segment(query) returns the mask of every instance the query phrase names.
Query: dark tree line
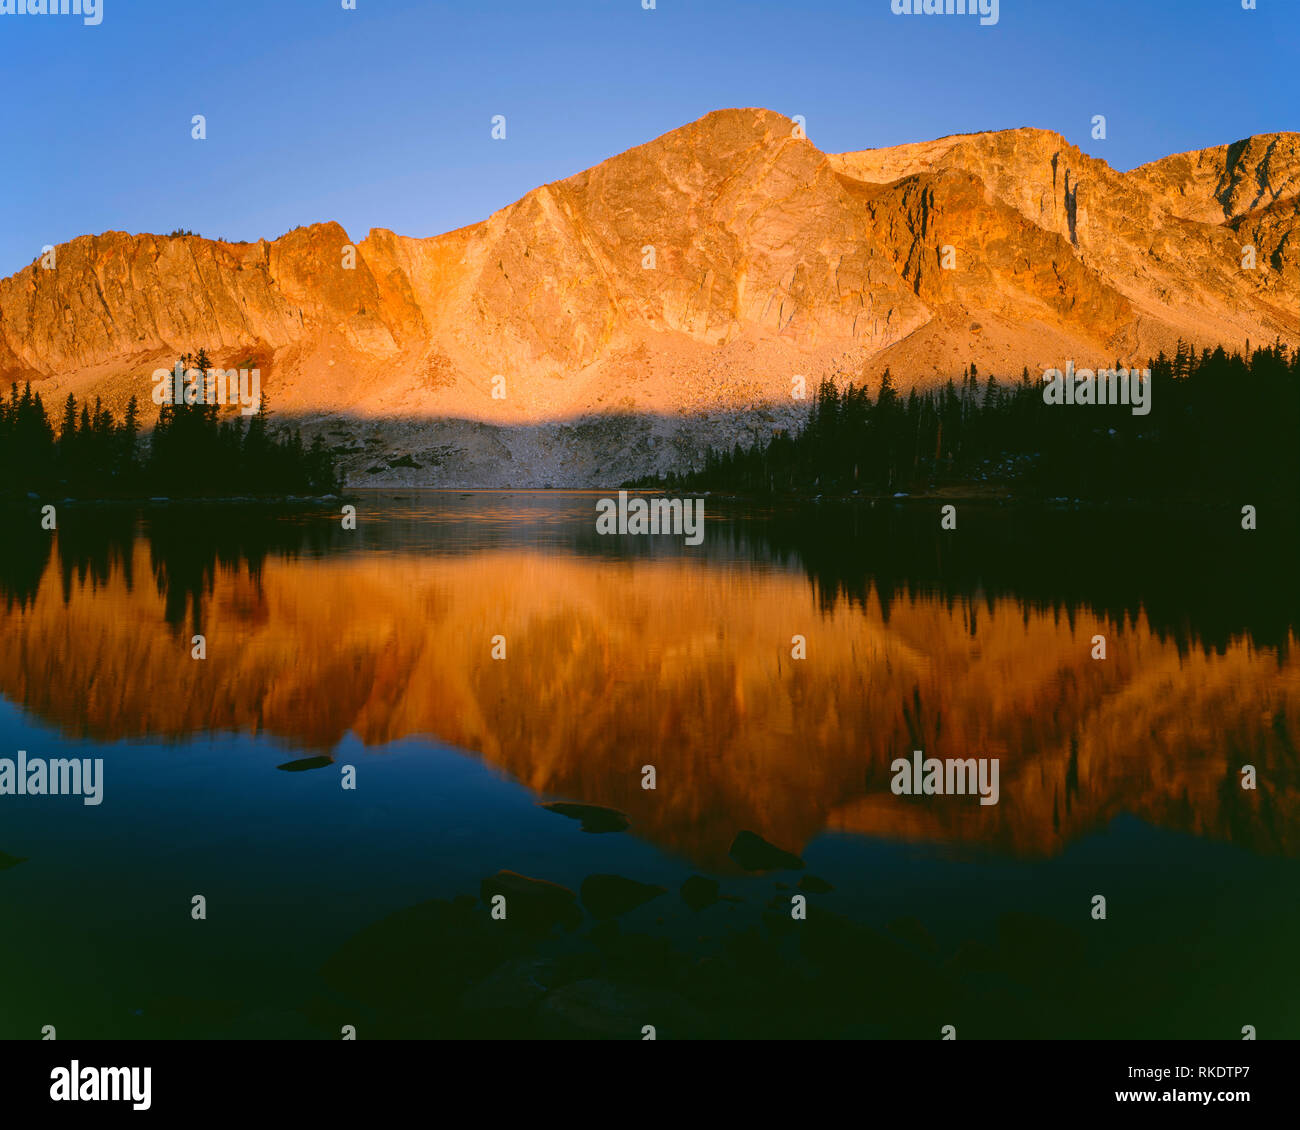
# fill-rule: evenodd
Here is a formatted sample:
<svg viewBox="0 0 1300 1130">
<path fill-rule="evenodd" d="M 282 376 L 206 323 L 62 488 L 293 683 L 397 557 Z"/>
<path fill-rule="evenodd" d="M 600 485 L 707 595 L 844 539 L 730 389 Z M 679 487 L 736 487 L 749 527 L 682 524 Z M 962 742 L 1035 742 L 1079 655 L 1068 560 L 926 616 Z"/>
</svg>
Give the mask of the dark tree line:
<svg viewBox="0 0 1300 1130">
<path fill-rule="evenodd" d="M 952 484 L 1004 483 L 1030 496 L 1100 499 L 1294 497 L 1300 485 L 1300 353 L 1279 344 L 1251 352 L 1248 358 L 1219 349 L 1198 353 L 1180 342 L 1173 359 L 1162 354 L 1150 362 L 1150 413 L 1135 416 L 1130 405 L 1045 404 L 1042 383 L 1023 371 L 1019 381 L 982 380 L 972 364 L 961 378 L 929 392 L 900 395 L 887 369 L 873 399 L 866 387 L 823 381 L 811 403 L 806 426 L 795 435 L 778 433 L 765 442 L 708 453 L 703 468 L 650 484 L 761 495 L 785 493 L 899 493 Z"/>
<path fill-rule="evenodd" d="M 61 491 L 78 496 L 127 496 L 145 494 L 175 497 L 334 492 L 340 484 L 332 456 L 319 436 L 306 448 L 298 431 L 273 430 L 266 396 L 251 417 L 215 404 L 164 404 L 146 445 L 139 442 L 140 423 L 137 399 L 132 396 L 121 423 L 96 399 L 92 406 L 68 395 L 56 434 L 40 396 L 28 383 L 21 392 L 14 383 L 7 400 L 0 396 L 0 491 Z M 181 357 L 182 369 L 210 369 L 206 351 Z"/>
</svg>

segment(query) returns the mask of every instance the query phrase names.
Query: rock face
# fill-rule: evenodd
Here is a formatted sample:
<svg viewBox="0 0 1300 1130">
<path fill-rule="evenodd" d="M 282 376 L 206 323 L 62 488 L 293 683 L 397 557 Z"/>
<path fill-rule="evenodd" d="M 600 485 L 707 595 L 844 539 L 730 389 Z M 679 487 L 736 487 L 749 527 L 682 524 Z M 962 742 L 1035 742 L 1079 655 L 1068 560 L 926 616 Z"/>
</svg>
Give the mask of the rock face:
<svg viewBox="0 0 1300 1130">
<path fill-rule="evenodd" d="M 1137 362 L 1183 338 L 1200 346 L 1300 339 L 1300 134 L 1264 135 L 1118 172 L 1045 130 L 1019 129 L 839 155 L 823 154 L 780 114 L 751 109 L 719 111 L 568 179 L 541 187 L 477 225 L 423 240 L 376 230 L 354 247 L 338 223 L 302 227 L 271 242 L 231 244 L 190 236 L 86 235 L 56 249 L 53 270 L 36 262 L 0 284 L 0 380 L 33 380 L 53 408 L 70 392 L 100 396 L 120 413 L 132 393 L 151 409 L 152 371 L 203 345 L 223 367 L 257 366 L 275 411 L 330 434 L 351 481 L 473 485 L 605 485 L 627 475 L 679 465 L 707 445 L 788 425 L 804 410 L 791 396 L 793 377 L 872 379 L 888 364 L 902 387 L 958 374 L 968 362 L 1006 378 L 1075 360 Z M 1256 269 L 1242 268 L 1245 246 L 1254 246 Z"/>
</svg>

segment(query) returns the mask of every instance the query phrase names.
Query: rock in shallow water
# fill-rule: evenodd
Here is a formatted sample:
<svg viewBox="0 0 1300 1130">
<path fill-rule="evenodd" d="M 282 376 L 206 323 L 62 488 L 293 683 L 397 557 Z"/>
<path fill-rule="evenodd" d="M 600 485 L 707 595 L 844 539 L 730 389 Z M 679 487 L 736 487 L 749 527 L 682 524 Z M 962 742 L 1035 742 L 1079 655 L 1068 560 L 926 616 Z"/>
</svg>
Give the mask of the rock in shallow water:
<svg viewBox="0 0 1300 1130">
<path fill-rule="evenodd" d="M 507 870 L 503 870 L 482 880 L 480 886 L 480 898 L 490 908 L 494 897 L 500 895 L 505 897 L 506 922 L 546 929 L 557 923 L 571 929 L 581 924 L 582 916 L 575 893 L 570 889 L 548 881 L 535 879 Z"/>
<path fill-rule="evenodd" d="M 773 845 L 761 837 L 750 831 L 741 831 L 736 835 L 729 852 L 730 856 L 739 866 L 748 871 L 760 871 L 790 869 L 803 869 L 805 865 L 802 859 Z"/>
<path fill-rule="evenodd" d="M 581 896 L 583 904 L 593 916 L 599 919 L 611 918 L 625 913 L 665 893 L 665 888 L 641 883 L 618 875 L 599 874 L 586 877 L 581 887 Z"/>
<path fill-rule="evenodd" d="M 693 911 L 700 911 L 717 902 L 719 897 L 719 883 L 715 880 L 697 875 L 693 875 L 683 882 L 680 888 L 680 896 L 683 902 Z"/>
<path fill-rule="evenodd" d="M 614 833 L 624 831 L 630 823 L 626 816 L 614 809 L 600 806 L 565 802 L 544 803 L 540 807 L 568 818 L 581 821 L 581 830 L 590 833 Z"/>
<path fill-rule="evenodd" d="M 939 951 L 938 944 L 923 923 L 914 916 L 903 916 L 893 920 L 886 925 L 886 931 L 928 955 L 937 955 Z"/>
<path fill-rule="evenodd" d="M 517 958 L 505 962 L 490 973 L 486 978 L 470 987 L 461 997 L 461 1007 L 471 1011 L 510 1011 L 527 1009 L 543 997 L 556 980 L 556 965 L 552 960 L 532 958 Z"/>
<path fill-rule="evenodd" d="M 550 993 L 540 1005 L 539 1022 L 543 1034 L 552 1038 L 591 1039 L 646 1039 L 645 1026 L 654 1027 L 657 1040 L 701 1033 L 704 1023 L 702 1017 L 684 998 L 672 991 L 637 985 L 618 984 L 598 978 L 574 983 Z"/>
<path fill-rule="evenodd" d="M 337 993 L 375 1007 L 400 1009 L 444 1009 L 468 983 L 482 978 L 510 955 L 510 948 L 517 935 L 502 928 L 503 923 L 490 921 L 486 910 L 456 901 L 432 900 L 397 911 L 370 925 L 345 941 L 320 967 L 324 983 Z"/>
<path fill-rule="evenodd" d="M 334 764 L 333 758 L 325 756 L 314 757 L 299 759 L 277 765 L 276 768 L 283 771 L 296 772 L 306 771 L 326 767 Z"/>
</svg>

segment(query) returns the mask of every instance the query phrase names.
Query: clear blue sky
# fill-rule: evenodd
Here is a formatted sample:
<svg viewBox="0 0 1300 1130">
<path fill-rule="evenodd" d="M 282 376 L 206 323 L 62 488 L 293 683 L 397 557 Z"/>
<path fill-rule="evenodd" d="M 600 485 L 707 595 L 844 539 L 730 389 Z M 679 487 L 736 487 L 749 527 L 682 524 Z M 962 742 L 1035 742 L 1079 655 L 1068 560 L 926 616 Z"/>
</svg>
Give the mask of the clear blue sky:
<svg viewBox="0 0 1300 1130">
<path fill-rule="evenodd" d="M 0 15 L 0 75 L 5 97 L 0 119 L 0 276 L 32 262 L 42 245 L 107 230 L 166 231 L 179 227 L 229 239 L 273 238 L 302 223 L 337 219 L 356 240 L 377 226 L 420 237 L 475 222 L 541 184 L 571 174 L 720 107 L 758 105 L 807 119 L 809 138 L 828 152 L 861 149 L 971 131 L 1031 125 L 1058 130 L 1078 146 L 1124 169 L 1170 153 L 1229 142 L 1253 133 L 1300 129 L 1300 0 L 1258 0 L 1258 11 L 1242 11 L 1241 0 L 1001 0 L 999 24 L 983 28 L 970 16 L 893 16 L 889 0 L 660 0 L 651 12 L 635 0 L 362 0 L 352 12 L 336 0 L 104 0 L 103 23 L 89 28 L 76 16 Z M 1108 140 L 1090 138 L 1093 114 L 1108 118 Z M 489 137 L 493 114 L 507 116 L 507 140 Z M 208 140 L 192 141 L 190 121 L 206 114 Z"/>
</svg>

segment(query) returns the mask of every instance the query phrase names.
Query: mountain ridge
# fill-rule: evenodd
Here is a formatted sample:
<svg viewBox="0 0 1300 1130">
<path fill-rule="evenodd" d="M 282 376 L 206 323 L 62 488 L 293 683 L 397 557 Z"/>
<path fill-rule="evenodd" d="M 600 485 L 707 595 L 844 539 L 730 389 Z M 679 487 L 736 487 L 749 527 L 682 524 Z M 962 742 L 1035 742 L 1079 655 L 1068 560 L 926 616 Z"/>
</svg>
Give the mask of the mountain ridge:
<svg viewBox="0 0 1300 1130">
<path fill-rule="evenodd" d="M 1300 133 L 1267 134 L 1155 160 L 1122 174 L 1049 130 L 1023 127 L 837 154 L 823 153 L 785 116 L 759 108 L 721 110 L 531 192 L 479 222 L 433 237 L 408 237 L 377 227 L 356 243 L 332 220 L 252 243 L 108 232 L 58 246 L 52 271 L 37 261 L 0 283 L 0 381 L 32 380 L 51 410 L 68 394 L 99 396 L 119 414 L 133 393 L 150 410 L 151 373 L 200 345 L 223 367 L 256 364 L 275 409 L 332 435 L 350 480 L 454 485 L 587 485 L 666 469 L 718 445 L 796 425 L 804 405 L 791 397 L 795 377 L 875 380 L 887 365 L 903 389 L 958 375 L 968 362 L 1007 379 L 1076 361 L 1137 363 L 1182 339 L 1199 346 L 1300 339 Z M 643 433 L 586 440 L 566 453 L 558 435 L 518 450 L 511 429 L 614 416 L 654 418 Z M 419 475 L 385 466 L 392 456 L 418 463 Z M 747 423 L 717 427 L 710 418 L 750 413 Z M 1255 245 L 1256 269 L 1242 269 L 1245 244 Z"/>
</svg>

